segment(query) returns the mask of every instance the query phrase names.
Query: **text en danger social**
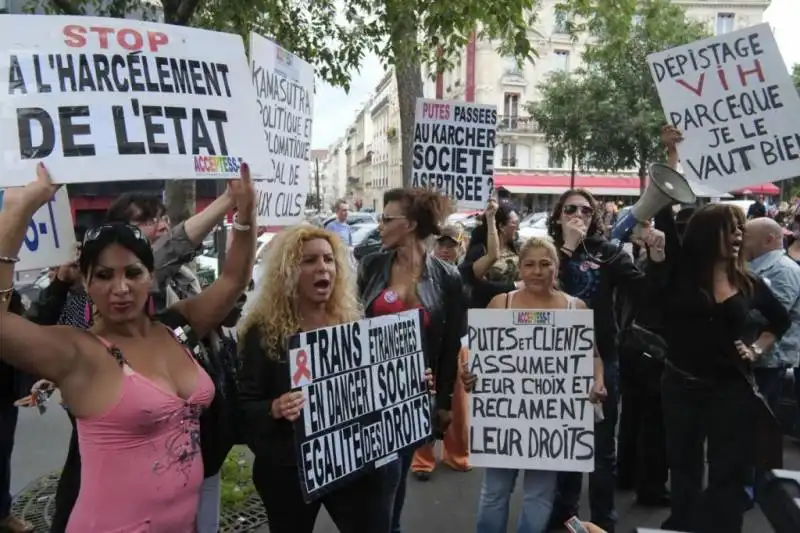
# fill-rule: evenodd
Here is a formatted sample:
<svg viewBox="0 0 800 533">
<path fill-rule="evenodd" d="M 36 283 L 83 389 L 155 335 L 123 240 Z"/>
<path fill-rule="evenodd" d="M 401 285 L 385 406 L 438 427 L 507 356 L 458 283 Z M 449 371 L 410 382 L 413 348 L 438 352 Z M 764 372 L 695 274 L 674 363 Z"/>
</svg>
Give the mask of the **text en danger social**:
<svg viewBox="0 0 800 533">
<path fill-rule="evenodd" d="M 302 334 L 302 344 L 309 357 L 313 379 L 311 383 L 303 387 L 306 402 L 303 413 L 303 434 L 299 435 L 301 468 L 303 472 L 306 492 L 310 495 L 428 437 L 431 432 L 431 406 L 425 378 L 426 366 L 421 344 L 418 312 L 360 321 Z"/>
</svg>

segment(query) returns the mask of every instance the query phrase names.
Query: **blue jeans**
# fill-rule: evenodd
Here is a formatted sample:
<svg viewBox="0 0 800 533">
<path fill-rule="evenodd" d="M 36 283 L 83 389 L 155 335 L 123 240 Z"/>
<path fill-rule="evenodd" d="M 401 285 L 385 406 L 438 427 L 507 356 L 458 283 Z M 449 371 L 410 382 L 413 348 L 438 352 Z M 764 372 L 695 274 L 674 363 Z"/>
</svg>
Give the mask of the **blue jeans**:
<svg viewBox="0 0 800 533">
<path fill-rule="evenodd" d="M 11 509 L 11 502 L 12 498 L 10 493 L 11 471 L 11 456 L 13 451 L 14 441 L 14 436 L 16 428 L 19 409 L 10 404 L 0 406 L 0 520 L 9 516 Z"/>
<path fill-rule="evenodd" d="M 615 435 L 619 412 L 619 368 L 617 360 L 604 361 L 605 384 L 608 395 L 603 405 L 604 420 L 595 424 L 595 471 L 589 474 L 589 496 L 591 521 L 609 533 L 614 533 L 617 516 L 615 510 L 614 497 L 616 473 L 616 444 Z M 562 523 L 571 516 L 578 516 L 583 474 L 570 472 L 558 473 L 557 494 L 552 515 L 554 522 Z"/>
<path fill-rule="evenodd" d="M 215 475 L 204 479 L 201 487 L 196 522 L 196 533 L 217 533 L 219 530 L 220 506 L 221 488 L 221 473 Z"/>
<path fill-rule="evenodd" d="M 478 507 L 476 533 L 506 533 L 509 520 L 509 502 L 520 471 L 515 469 L 487 468 L 484 472 Z M 545 533 L 555 497 L 557 472 L 549 471 L 528 470 L 523 472 L 523 502 L 516 530 L 517 533 Z"/>
</svg>

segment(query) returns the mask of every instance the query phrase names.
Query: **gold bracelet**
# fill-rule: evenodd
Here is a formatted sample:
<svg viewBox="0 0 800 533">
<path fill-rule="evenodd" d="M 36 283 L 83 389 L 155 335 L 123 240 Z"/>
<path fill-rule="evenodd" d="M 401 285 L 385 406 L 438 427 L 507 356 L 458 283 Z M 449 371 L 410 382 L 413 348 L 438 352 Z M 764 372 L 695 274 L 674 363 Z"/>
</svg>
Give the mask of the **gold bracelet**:
<svg viewBox="0 0 800 533">
<path fill-rule="evenodd" d="M 4 289 L 0 289 L 0 306 L 5 305 L 11 298 L 12 292 L 13 294 L 14 288 L 12 287 Z"/>
</svg>

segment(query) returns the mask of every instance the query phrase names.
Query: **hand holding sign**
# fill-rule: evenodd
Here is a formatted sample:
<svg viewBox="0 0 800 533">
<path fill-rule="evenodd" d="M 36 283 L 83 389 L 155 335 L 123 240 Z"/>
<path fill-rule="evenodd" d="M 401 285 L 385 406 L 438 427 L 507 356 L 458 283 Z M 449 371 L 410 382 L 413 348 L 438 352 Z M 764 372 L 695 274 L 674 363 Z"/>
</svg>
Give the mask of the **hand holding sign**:
<svg viewBox="0 0 800 533">
<path fill-rule="evenodd" d="M 12 210 L 16 209 L 22 211 L 31 217 L 36 211 L 50 200 L 59 188 L 59 185 L 54 185 L 47 169 L 41 161 L 36 168 L 36 180 L 22 187 L 17 187 L 5 190 L 1 197 L 0 206 L 6 210 Z"/>
<path fill-rule="evenodd" d="M 252 181 L 249 167 L 246 163 L 242 163 L 240 170 L 240 180 L 229 180 L 228 189 L 230 194 L 236 203 L 237 212 L 242 219 L 241 222 L 248 223 L 255 222 L 252 218 L 255 212 L 255 203 L 256 193 Z"/>
<path fill-rule="evenodd" d="M 303 392 L 290 392 L 283 395 L 277 399 L 273 400 L 271 408 L 271 413 L 273 418 L 278 419 L 284 418 L 291 422 L 299 418 L 302 409 L 305 402 Z"/>
<path fill-rule="evenodd" d="M 662 127 L 661 134 L 661 142 L 670 153 L 676 150 L 676 145 L 683 140 L 683 136 L 680 130 L 674 126 L 668 124 Z"/>
</svg>

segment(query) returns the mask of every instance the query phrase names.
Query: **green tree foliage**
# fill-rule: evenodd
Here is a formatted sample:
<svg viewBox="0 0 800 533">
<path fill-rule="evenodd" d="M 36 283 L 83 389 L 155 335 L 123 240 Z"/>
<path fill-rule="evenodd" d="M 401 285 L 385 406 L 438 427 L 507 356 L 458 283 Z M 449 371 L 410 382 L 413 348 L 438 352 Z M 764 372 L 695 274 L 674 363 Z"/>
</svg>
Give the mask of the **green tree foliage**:
<svg viewBox="0 0 800 533">
<path fill-rule="evenodd" d="M 792 70 L 792 78 L 795 86 L 799 91 L 800 89 L 800 64 L 794 64 Z"/>
<path fill-rule="evenodd" d="M 643 185 L 647 166 L 653 159 L 660 159 L 663 155 L 659 145 L 659 130 L 666 121 L 646 59 L 648 54 L 691 42 L 709 35 L 708 28 L 704 25 L 686 18 L 683 9 L 667 0 L 564 0 L 556 8 L 566 15 L 568 29 L 574 36 L 587 31 L 592 37 L 583 55 L 586 70 L 578 74 L 583 77 L 588 100 L 584 114 L 590 134 L 586 149 L 593 168 L 614 171 L 637 168 Z M 548 94 L 548 84 L 558 83 L 558 77 L 546 82 L 541 90 Z"/>
<path fill-rule="evenodd" d="M 587 119 L 587 113 L 591 113 L 593 104 L 589 77 L 581 75 L 558 71 L 552 74 L 546 82 L 540 86 L 541 100 L 528 105 L 529 111 L 544 134 L 546 143 L 559 159 L 568 156 L 572 163 L 572 176 L 574 180 L 578 165 L 583 162 L 587 154 L 591 132 L 591 121 Z"/>
</svg>

